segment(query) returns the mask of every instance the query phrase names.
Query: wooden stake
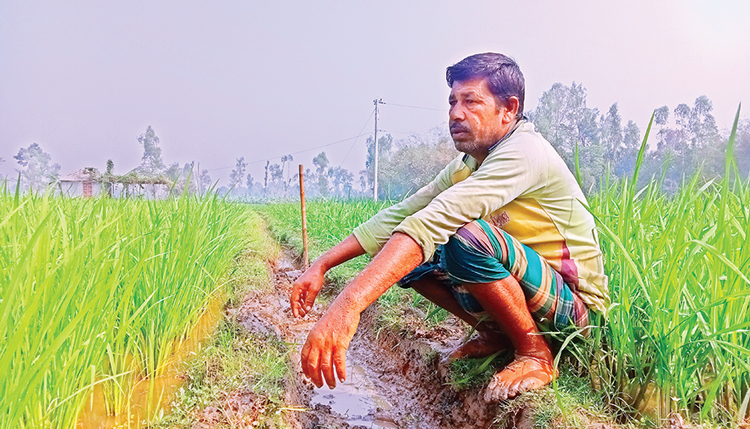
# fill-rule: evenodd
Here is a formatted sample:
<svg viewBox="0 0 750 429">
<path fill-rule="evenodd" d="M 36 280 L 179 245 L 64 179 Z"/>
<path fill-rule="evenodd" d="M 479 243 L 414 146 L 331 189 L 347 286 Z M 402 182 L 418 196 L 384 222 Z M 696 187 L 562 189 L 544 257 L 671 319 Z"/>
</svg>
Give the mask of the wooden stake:
<svg viewBox="0 0 750 429">
<path fill-rule="evenodd" d="M 303 258 L 304 268 L 306 271 L 309 267 L 309 255 L 308 248 L 307 229 L 306 212 L 305 201 L 304 178 L 304 173 L 303 166 L 301 163 L 299 167 L 300 197 L 301 201 L 302 233 L 303 243 Z"/>
</svg>

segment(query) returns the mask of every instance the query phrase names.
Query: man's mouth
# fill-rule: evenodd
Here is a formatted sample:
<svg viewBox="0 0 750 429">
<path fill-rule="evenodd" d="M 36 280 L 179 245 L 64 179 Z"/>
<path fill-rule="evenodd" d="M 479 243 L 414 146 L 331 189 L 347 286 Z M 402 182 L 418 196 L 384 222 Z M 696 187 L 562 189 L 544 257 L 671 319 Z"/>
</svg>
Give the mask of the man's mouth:
<svg viewBox="0 0 750 429">
<path fill-rule="evenodd" d="M 451 124 L 449 129 L 451 134 L 466 133 L 470 132 L 468 128 L 458 123 L 455 123 Z"/>
</svg>

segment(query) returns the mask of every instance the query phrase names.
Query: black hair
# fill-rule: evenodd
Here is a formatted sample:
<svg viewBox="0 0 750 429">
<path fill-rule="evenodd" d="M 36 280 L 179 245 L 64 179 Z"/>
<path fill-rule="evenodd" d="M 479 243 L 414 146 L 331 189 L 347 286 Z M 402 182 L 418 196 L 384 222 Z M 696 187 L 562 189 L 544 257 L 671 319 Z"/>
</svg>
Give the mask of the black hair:
<svg viewBox="0 0 750 429">
<path fill-rule="evenodd" d="M 504 105 L 511 96 L 516 96 L 520 102 L 516 118 L 521 119 L 523 115 L 525 88 L 525 81 L 518 65 L 513 59 L 505 55 L 497 53 L 483 53 L 470 56 L 447 68 L 446 73 L 446 79 L 449 87 L 452 87 L 454 82 L 460 82 L 478 78 L 486 78 L 491 92 Z"/>
</svg>

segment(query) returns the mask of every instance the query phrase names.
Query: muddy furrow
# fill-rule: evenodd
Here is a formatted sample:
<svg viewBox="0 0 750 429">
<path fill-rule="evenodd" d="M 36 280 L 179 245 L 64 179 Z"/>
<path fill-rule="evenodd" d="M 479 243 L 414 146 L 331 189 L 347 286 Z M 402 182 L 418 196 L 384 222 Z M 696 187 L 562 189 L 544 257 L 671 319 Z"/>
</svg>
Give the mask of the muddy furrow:
<svg viewBox="0 0 750 429">
<path fill-rule="evenodd" d="M 289 425 L 296 428 L 436 428 L 490 428 L 496 409 L 483 403 L 480 389 L 457 392 L 447 385 L 439 362 L 441 357 L 460 340 L 463 332 L 458 324 L 434 330 L 414 330 L 406 335 L 385 329 L 377 332 L 374 325 L 378 312 L 377 306 L 373 305 L 362 316 L 360 326 L 351 343 L 347 356 L 348 380 L 332 391 L 325 387 L 318 389 L 302 375 L 299 360 L 299 354 L 307 333 L 323 313 L 318 305 L 303 319 L 294 319 L 289 303 L 291 284 L 301 273 L 289 254 L 285 253 L 274 268 L 274 289 L 267 293 L 255 292 L 247 296 L 237 314 L 238 322 L 249 331 L 271 333 L 286 342 L 296 344 L 290 357 L 294 378 L 287 381 L 286 403 L 289 408 L 304 410 L 290 413 Z"/>
</svg>

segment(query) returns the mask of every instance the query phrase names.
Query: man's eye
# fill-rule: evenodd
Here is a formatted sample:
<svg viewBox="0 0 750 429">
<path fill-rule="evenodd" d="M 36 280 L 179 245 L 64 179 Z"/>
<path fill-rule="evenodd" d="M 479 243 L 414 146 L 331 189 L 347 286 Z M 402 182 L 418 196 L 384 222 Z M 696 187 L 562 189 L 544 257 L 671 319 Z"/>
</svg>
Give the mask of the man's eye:
<svg viewBox="0 0 750 429">
<path fill-rule="evenodd" d="M 450 106 L 454 106 L 456 104 L 456 100 L 449 100 L 449 104 Z"/>
</svg>

